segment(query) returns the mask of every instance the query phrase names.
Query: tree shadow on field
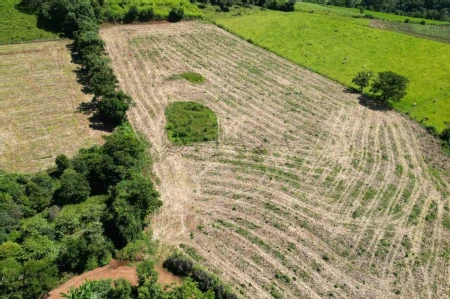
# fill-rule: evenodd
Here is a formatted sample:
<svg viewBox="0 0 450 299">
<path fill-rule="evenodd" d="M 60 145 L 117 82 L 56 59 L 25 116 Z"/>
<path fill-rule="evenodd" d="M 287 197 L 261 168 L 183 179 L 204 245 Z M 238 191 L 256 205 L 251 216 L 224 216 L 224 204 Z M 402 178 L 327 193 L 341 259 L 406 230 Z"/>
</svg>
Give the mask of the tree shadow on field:
<svg viewBox="0 0 450 299">
<path fill-rule="evenodd" d="M 89 123 L 90 121 L 89 127 L 94 130 L 102 131 L 107 132 L 112 132 L 114 128 L 104 124 L 101 120 L 96 114 L 96 107 L 93 100 L 89 102 L 84 102 L 80 103 L 77 109 L 76 113 L 81 113 L 87 115 L 91 115 L 88 117 Z M 82 86 L 81 91 L 85 94 L 93 96 L 91 91 L 87 84 L 86 72 L 81 68 L 81 60 L 78 54 L 74 50 L 73 44 L 68 44 L 66 47 L 71 54 L 71 62 L 75 64 L 80 67 L 73 70 L 76 75 L 78 83 Z"/>
<path fill-rule="evenodd" d="M 345 93 L 355 94 L 359 94 L 358 96 L 359 104 L 372 110 L 379 111 L 388 111 L 392 110 L 392 106 L 389 103 L 383 102 L 380 96 L 361 93 L 357 89 L 352 87 L 349 87 L 344 90 Z"/>
<path fill-rule="evenodd" d="M 71 54 L 71 62 L 79 67 L 73 70 L 73 71 L 76 75 L 77 79 L 77 81 L 82 87 L 81 91 L 86 94 L 90 94 L 93 92 L 92 91 L 88 86 L 87 74 L 85 70 L 81 67 L 82 65 L 82 61 L 79 55 L 74 51 L 74 47 L 73 44 L 68 44 L 66 47 Z"/>
<path fill-rule="evenodd" d="M 91 116 L 88 119 L 90 123 L 89 127 L 94 130 L 102 131 L 111 133 L 114 129 L 115 128 L 104 124 L 100 118 L 100 117 L 96 115 L 95 110 L 96 112 L 95 105 L 93 102 L 82 102 L 78 107 L 76 112 Z"/>
</svg>

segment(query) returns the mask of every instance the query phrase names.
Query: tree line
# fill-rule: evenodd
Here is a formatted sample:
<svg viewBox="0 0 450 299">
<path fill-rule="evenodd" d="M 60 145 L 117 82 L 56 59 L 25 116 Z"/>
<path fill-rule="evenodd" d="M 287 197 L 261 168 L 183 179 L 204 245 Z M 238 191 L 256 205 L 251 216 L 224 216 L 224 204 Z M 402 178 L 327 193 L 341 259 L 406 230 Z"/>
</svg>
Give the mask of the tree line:
<svg viewBox="0 0 450 299">
<path fill-rule="evenodd" d="M 289 12 L 294 11 L 295 7 L 296 0 L 189 0 L 193 3 L 199 2 L 205 5 L 210 4 L 219 6 L 221 10 L 227 12 L 232 5 L 237 5 L 250 7 L 251 6 L 258 6 L 269 9 L 274 10 Z"/>
<path fill-rule="evenodd" d="M 365 8 L 374 11 L 378 11 L 419 18 L 423 18 L 435 20 L 445 21 L 449 20 L 450 0 L 418 0 L 414 1 L 406 0 L 305 0 L 305 2 L 309 2 L 321 4 L 328 4 L 336 6 L 341 6 L 354 8 L 355 7 Z"/>
</svg>

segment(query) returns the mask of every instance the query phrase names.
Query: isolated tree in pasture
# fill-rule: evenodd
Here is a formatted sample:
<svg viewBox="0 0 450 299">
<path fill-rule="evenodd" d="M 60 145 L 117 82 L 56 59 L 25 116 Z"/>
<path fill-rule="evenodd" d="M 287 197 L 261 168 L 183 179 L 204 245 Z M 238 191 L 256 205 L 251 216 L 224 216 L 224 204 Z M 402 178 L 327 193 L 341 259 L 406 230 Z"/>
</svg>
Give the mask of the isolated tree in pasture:
<svg viewBox="0 0 450 299">
<path fill-rule="evenodd" d="M 353 83 L 358 86 L 359 86 L 359 91 L 362 92 L 364 88 L 370 85 L 370 81 L 373 75 L 373 72 L 371 71 L 360 71 L 355 78 L 352 79 L 352 83 Z"/>
<path fill-rule="evenodd" d="M 379 94 L 380 98 L 383 102 L 387 102 L 389 100 L 398 101 L 406 95 L 406 90 L 410 81 L 405 77 L 390 71 L 386 71 L 378 73 L 378 77 L 374 81 L 371 88 L 371 92 L 374 94 Z"/>
</svg>

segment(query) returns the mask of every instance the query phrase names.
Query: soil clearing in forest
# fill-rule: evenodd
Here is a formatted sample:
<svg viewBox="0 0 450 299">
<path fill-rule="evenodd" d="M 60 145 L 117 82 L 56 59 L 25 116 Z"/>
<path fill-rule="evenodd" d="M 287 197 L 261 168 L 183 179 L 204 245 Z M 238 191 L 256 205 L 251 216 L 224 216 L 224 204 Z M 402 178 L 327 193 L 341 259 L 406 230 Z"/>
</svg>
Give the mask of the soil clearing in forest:
<svg viewBox="0 0 450 299">
<path fill-rule="evenodd" d="M 138 286 L 138 279 L 137 275 L 136 268 L 132 266 L 124 266 L 126 265 L 114 266 L 114 260 L 111 264 L 103 267 L 97 268 L 91 271 L 86 272 L 80 275 L 74 277 L 50 292 L 47 299 L 58 299 L 63 298 L 60 293 L 67 293 L 72 287 L 76 288 L 81 285 L 87 280 L 92 280 L 109 279 L 116 280 L 120 278 L 128 280 L 133 286 Z"/>
<path fill-rule="evenodd" d="M 397 296 L 407 298 L 445 298 L 450 290 L 450 228 L 448 175 L 431 163 L 440 157 L 439 146 L 418 124 L 393 111 L 372 110 L 359 102 L 357 95 L 346 93 L 344 87 L 238 38 L 212 25 L 195 22 L 172 24 L 120 26 L 105 28 L 101 32 L 122 88 L 132 96 L 136 104 L 129 112 L 129 118 L 136 129 L 144 134 L 152 144 L 154 170 L 159 179 L 157 186 L 164 204 L 160 212 L 151 219 L 154 236 L 164 245 L 183 245 L 182 249 L 204 267 L 218 275 L 244 298 L 313 298 L 330 296 L 352 298 L 391 298 Z M 185 146 L 173 145 L 167 138 L 164 110 L 174 101 L 196 101 L 216 112 L 219 128 L 218 141 Z M 199 73 L 207 79 L 203 84 L 195 85 L 183 80 L 169 80 L 172 75 L 188 71 Z M 448 165 L 448 159 L 442 158 L 441 163 Z"/>
<path fill-rule="evenodd" d="M 69 41 L 0 45 L 0 169 L 15 172 L 32 172 L 44 169 L 53 164 L 57 154 L 71 155 L 81 148 L 102 142 L 101 136 L 106 132 L 92 129 L 87 115 L 77 112 L 80 103 L 90 101 L 91 97 L 82 92 L 82 86 L 77 81 L 75 71 L 76 67 L 71 61 L 71 56 L 67 46 Z"/>
</svg>

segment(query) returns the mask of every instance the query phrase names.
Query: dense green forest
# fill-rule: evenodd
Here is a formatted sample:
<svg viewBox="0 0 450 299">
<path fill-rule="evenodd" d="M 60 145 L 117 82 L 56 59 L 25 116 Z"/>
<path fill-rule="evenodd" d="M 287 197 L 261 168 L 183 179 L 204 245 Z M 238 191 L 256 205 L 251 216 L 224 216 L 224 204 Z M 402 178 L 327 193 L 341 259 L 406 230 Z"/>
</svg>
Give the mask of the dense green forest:
<svg viewBox="0 0 450 299">
<path fill-rule="evenodd" d="M 366 8 L 370 10 L 392 13 L 399 15 L 409 16 L 419 18 L 425 18 L 434 20 L 447 21 L 449 18 L 450 0 L 420 0 L 416 1 L 404 0 L 395 0 L 397 1 L 389 0 L 307 0 L 303 2 L 308 2 L 322 4 L 328 4 L 337 6 L 356 7 Z"/>
<path fill-rule="evenodd" d="M 3 270 L 0 291 L 5 298 L 36 298 L 51 289 L 66 272 L 79 273 L 109 263 L 111 257 L 125 248 L 128 243 L 144 239 L 143 232 L 146 216 L 162 205 L 149 177 L 142 174 L 150 166 L 146 151 L 147 145 L 140 140 L 129 124 L 118 127 L 111 136 L 105 136 L 105 144 L 81 150 L 74 158 L 70 159 L 63 155 L 56 157 L 56 167 L 45 172 L 29 175 L 1 173 L 0 178 L 1 231 L 0 262 Z"/>
</svg>

